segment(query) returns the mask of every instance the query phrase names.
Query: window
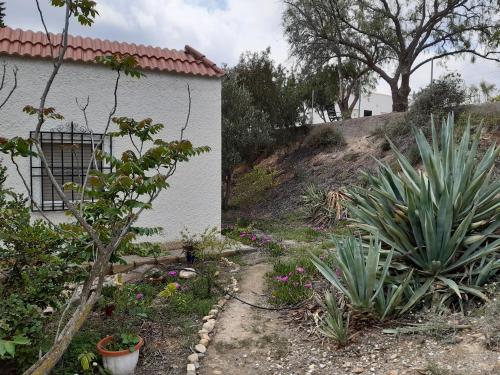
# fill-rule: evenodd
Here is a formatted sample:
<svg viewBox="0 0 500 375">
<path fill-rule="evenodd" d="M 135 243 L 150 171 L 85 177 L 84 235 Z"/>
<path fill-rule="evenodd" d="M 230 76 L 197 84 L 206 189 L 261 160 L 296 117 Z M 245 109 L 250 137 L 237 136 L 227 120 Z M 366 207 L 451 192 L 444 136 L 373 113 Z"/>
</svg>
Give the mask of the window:
<svg viewBox="0 0 500 375">
<path fill-rule="evenodd" d="M 97 146 L 102 139 L 103 134 L 95 134 L 87 132 L 75 132 L 75 126 L 72 122 L 68 131 L 49 131 L 40 133 L 40 143 L 48 164 L 57 182 L 62 186 L 66 183 L 71 182 L 83 184 L 92 155 L 93 148 Z M 46 170 L 39 158 L 31 157 L 31 185 L 32 197 L 42 211 L 52 211 L 65 210 L 67 207 L 59 197 L 49 178 Z M 111 152 L 112 148 L 112 141 L 110 136 L 105 138 L 99 149 Z M 101 161 L 96 161 L 91 168 L 103 171 L 112 169 Z M 74 191 L 67 191 L 66 196 L 72 201 L 77 201 L 81 199 L 81 194 Z M 36 206 L 32 204 L 32 210 L 37 210 Z M 35 133 L 31 132 L 31 138 Z"/>
<path fill-rule="evenodd" d="M 363 116 L 366 117 L 372 116 L 372 111 L 370 110 L 364 110 L 364 112 Z"/>
</svg>

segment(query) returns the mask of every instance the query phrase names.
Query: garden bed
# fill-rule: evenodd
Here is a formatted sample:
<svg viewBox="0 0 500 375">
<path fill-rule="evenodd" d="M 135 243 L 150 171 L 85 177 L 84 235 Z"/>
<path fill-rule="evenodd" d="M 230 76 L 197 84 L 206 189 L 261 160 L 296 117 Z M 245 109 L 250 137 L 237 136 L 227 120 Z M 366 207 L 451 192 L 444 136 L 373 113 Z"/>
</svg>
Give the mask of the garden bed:
<svg viewBox="0 0 500 375">
<path fill-rule="evenodd" d="M 120 333 L 134 333 L 144 338 L 145 344 L 141 350 L 136 374 L 184 374 L 188 355 L 192 353 L 199 339 L 197 333 L 203 324 L 202 319 L 223 294 L 222 290 L 215 286 L 224 286 L 228 284 L 229 266 L 225 263 L 214 259 L 193 265 L 200 274 L 211 274 L 209 278 L 199 275 L 189 279 L 181 279 L 178 272 L 186 266 L 182 264 L 175 264 L 164 266 L 155 266 L 144 274 L 142 280 L 104 288 L 101 298 L 89 318 L 76 336 L 54 372 L 56 374 L 97 374 L 101 363 L 99 357 L 94 360 L 96 366 L 91 366 L 91 370 L 83 371 L 79 358 L 80 355 L 89 352 L 96 353 L 96 342 L 105 336 Z M 173 292 L 170 288 L 174 285 Z"/>
</svg>

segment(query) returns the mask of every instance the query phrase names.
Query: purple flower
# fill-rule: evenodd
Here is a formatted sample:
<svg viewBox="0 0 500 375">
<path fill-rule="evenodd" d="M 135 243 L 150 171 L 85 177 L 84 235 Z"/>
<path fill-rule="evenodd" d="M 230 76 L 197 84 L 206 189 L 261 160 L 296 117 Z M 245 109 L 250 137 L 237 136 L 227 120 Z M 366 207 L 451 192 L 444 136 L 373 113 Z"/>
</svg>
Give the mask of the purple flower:
<svg viewBox="0 0 500 375">
<path fill-rule="evenodd" d="M 251 240 L 254 241 L 258 238 L 254 235 L 252 235 Z"/>
<path fill-rule="evenodd" d="M 303 268 L 299 266 L 297 267 L 296 268 L 296 272 L 301 273 L 305 273 L 305 272 L 304 268 Z"/>
<path fill-rule="evenodd" d="M 275 280 L 283 282 L 287 282 L 288 280 L 288 276 L 278 276 L 274 278 L 276 279 Z"/>
<path fill-rule="evenodd" d="M 246 237 L 246 233 L 245 232 L 241 232 L 243 233 L 240 233 L 240 238 Z"/>
<path fill-rule="evenodd" d="M 175 284 L 176 291 L 177 290 L 182 286 L 178 283 L 177 282 L 173 283 Z"/>
<path fill-rule="evenodd" d="M 137 301 L 138 300 L 142 300 L 144 296 L 143 293 L 139 293 L 141 292 L 137 293 L 135 297 Z"/>
<path fill-rule="evenodd" d="M 318 258 L 320 258 L 320 260 L 324 260 L 325 258 L 326 257 L 322 255 Z"/>
<path fill-rule="evenodd" d="M 312 284 L 311 283 L 307 283 L 303 286 L 308 289 L 312 289 Z"/>
<path fill-rule="evenodd" d="M 342 273 L 340 269 L 338 268 L 337 267 L 335 272 L 337 277 L 341 277 L 342 275 Z"/>
<path fill-rule="evenodd" d="M 168 275 L 173 277 L 177 276 L 177 272 L 175 271 L 170 271 L 169 270 Z"/>
</svg>

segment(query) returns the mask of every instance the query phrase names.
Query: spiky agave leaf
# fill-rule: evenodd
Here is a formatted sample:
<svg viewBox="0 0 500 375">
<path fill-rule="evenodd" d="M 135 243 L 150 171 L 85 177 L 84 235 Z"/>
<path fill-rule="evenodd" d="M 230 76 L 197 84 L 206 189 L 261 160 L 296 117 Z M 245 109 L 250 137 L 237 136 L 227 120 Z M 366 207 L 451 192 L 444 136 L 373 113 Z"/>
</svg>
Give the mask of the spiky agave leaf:
<svg viewBox="0 0 500 375">
<path fill-rule="evenodd" d="M 468 123 L 459 143 L 455 143 L 453 115 L 443 122 L 440 137 L 432 121 L 432 141 L 430 145 L 421 130 L 415 130 L 415 136 L 424 170 L 415 169 L 391 142 L 401 172 L 395 172 L 388 166 L 382 165 L 379 174 L 371 179 L 372 185 L 369 189 L 357 188 L 351 192 L 351 214 L 360 227 L 372 233 L 379 233 L 380 239 L 395 249 L 397 261 L 415 269 L 415 276 L 422 278 L 419 289 L 408 303 L 412 306 L 429 291 L 431 285 L 437 280 L 445 284 L 456 294 L 469 291 L 483 283 L 497 271 L 500 246 L 500 241 L 495 234 L 500 226 L 500 180 L 491 181 L 491 174 L 500 152 L 500 148 L 493 144 L 478 162 L 478 150 L 481 128 L 472 137 Z M 474 282 L 467 278 L 468 270 L 474 264 Z"/>
</svg>

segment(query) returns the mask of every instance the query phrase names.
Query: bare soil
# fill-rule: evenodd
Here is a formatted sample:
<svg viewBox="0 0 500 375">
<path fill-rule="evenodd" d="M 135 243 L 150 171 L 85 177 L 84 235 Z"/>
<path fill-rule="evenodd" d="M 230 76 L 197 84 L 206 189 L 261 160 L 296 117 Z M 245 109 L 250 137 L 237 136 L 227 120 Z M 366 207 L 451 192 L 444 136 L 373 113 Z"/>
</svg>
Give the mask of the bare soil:
<svg viewBox="0 0 500 375">
<path fill-rule="evenodd" d="M 346 348 L 337 348 L 333 342 L 321 339 L 316 333 L 315 327 L 307 324 L 300 324 L 287 313 L 257 309 L 233 299 L 227 303 L 217 322 L 215 334 L 199 370 L 200 375 L 254 375 L 261 374 L 266 375 L 333 374 L 337 375 L 360 374 L 401 375 L 405 374 L 424 375 L 500 375 L 500 353 L 487 349 L 484 344 L 485 336 L 476 328 L 456 331 L 441 337 L 437 335 L 408 335 L 400 336 L 384 334 L 382 326 L 364 327 Z M 240 270 L 240 297 L 250 303 L 268 306 L 266 296 L 267 292 L 265 274 L 273 268 L 266 258 L 254 257 L 247 260 L 250 264 Z"/>
</svg>

